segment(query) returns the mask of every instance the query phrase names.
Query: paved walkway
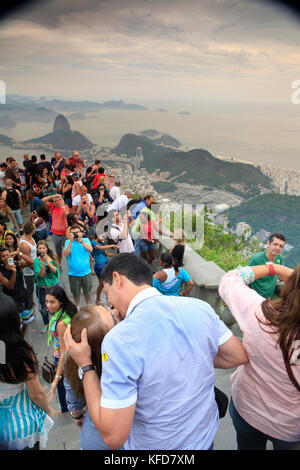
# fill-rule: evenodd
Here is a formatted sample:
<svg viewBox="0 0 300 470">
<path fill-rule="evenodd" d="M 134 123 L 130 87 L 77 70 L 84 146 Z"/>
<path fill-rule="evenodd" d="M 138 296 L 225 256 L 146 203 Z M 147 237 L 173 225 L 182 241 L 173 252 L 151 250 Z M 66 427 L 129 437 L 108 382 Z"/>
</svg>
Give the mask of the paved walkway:
<svg viewBox="0 0 300 470">
<path fill-rule="evenodd" d="M 69 412 L 55 418 L 55 424 L 49 434 L 48 445 L 47 449 L 52 450 L 80 450 L 80 432 Z M 27 327 L 26 338 L 33 347 L 38 357 L 39 363 L 41 367 L 45 355 L 51 357 L 52 349 L 47 347 L 47 335 L 41 335 L 40 330 L 43 325 L 42 319 L 39 313 L 37 299 L 35 298 L 37 314 L 34 322 Z M 214 443 L 214 450 L 236 450 L 235 433 L 228 411 L 226 416 L 220 420 L 219 428 Z M 216 370 L 216 385 L 230 397 L 230 376 L 233 370 Z M 62 268 L 62 275 L 60 279 L 60 283 L 65 289 L 68 295 L 72 298 L 67 275 L 67 261 L 63 255 Z M 98 282 L 96 276 L 93 276 L 92 300 L 96 299 L 96 290 Z M 40 381 L 47 392 L 51 387 L 42 378 L 40 373 Z M 54 409 L 61 410 L 56 396 L 52 404 Z M 52 248 L 52 242 L 51 237 L 48 237 L 48 243 Z M 102 293 L 103 300 L 105 300 L 104 294 Z M 84 301 L 80 304 L 84 306 Z"/>
</svg>

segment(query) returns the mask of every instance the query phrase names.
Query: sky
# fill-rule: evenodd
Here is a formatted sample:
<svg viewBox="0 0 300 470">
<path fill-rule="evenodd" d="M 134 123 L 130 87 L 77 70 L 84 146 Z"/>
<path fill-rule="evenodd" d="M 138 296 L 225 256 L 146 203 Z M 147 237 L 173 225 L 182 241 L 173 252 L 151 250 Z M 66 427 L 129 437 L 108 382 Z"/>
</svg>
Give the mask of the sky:
<svg viewBox="0 0 300 470">
<path fill-rule="evenodd" d="M 300 78 L 300 18 L 293 11 L 268 1 L 256 0 L 42 0 L 12 12 L 0 20 L 0 79 L 6 83 L 6 92 L 34 96 L 53 96 L 67 99 L 103 101 L 118 99 L 139 104 L 180 102 L 188 104 L 203 101 L 290 102 L 292 93 L 291 84 Z"/>
</svg>

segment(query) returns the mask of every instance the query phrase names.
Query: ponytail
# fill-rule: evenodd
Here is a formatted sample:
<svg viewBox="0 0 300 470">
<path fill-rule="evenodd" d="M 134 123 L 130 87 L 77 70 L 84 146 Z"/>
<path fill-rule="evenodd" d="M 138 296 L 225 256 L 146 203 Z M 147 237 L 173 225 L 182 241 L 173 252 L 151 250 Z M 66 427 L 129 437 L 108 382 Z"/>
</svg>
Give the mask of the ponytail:
<svg viewBox="0 0 300 470">
<path fill-rule="evenodd" d="M 175 271 L 178 271 L 179 269 L 179 264 L 177 259 L 173 258 L 171 254 L 169 252 L 165 252 L 160 255 L 160 257 L 162 262 L 162 264 L 163 262 L 167 269 L 168 268 L 174 267 Z"/>
</svg>

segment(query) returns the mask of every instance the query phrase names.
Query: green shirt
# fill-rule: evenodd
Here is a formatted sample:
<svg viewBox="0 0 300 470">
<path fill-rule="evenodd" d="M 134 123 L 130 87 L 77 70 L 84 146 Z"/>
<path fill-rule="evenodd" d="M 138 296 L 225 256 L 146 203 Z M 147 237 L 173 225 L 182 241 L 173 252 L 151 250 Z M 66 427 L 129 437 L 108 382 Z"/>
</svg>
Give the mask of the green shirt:
<svg viewBox="0 0 300 470">
<path fill-rule="evenodd" d="M 264 298 L 272 298 L 274 295 L 278 278 L 277 274 L 273 276 L 265 276 L 253 282 L 249 287 L 253 289 Z M 253 266 L 264 265 L 271 260 L 269 260 L 266 255 L 266 249 L 264 252 L 258 253 L 253 256 L 249 261 L 248 266 Z M 272 263 L 277 264 L 283 265 L 283 258 L 281 254 L 276 256 Z"/>
<path fill-rule="evenodd" d="M 48 266 L 46 262 L 45 263 L 45 273 L 44 277 L 39 277 L 39 273 L 41 269 L 41 264 L 40 259 L 36 258 L 33 263 L 33 269 L 37 286 L 50 287 L 57 284 L 58 283 L 58 279 L 60 275 L 59 269 L 55 266 L 57 270 L 56 273 L 53 273 Z M 53 261 L 51 261 L 51 265 L 55 265 Z"/>
</svg>

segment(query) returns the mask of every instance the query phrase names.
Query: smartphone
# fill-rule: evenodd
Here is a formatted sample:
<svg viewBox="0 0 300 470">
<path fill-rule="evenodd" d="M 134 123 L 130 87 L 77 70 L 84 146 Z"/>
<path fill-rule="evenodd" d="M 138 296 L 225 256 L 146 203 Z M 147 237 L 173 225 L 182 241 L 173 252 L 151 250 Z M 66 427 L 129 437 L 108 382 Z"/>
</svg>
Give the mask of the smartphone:
<svg viewBox="0 0 300 470">
<path fill-rule="evenodd" d="M 13 258 L 8 258 L 8 265 L 14 265 L 14 261 Z"/>
</svg>

